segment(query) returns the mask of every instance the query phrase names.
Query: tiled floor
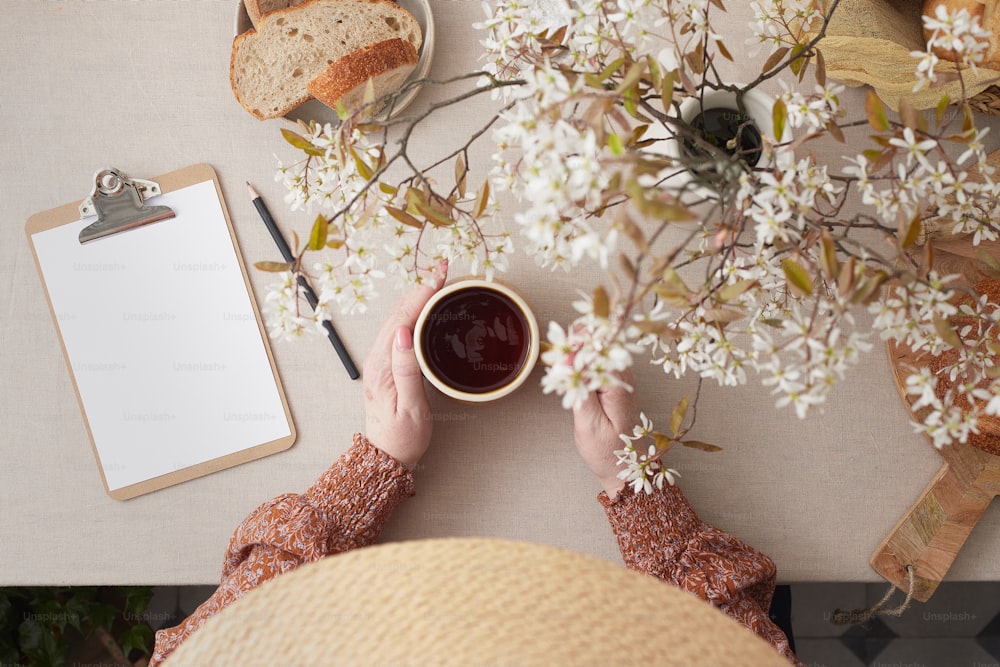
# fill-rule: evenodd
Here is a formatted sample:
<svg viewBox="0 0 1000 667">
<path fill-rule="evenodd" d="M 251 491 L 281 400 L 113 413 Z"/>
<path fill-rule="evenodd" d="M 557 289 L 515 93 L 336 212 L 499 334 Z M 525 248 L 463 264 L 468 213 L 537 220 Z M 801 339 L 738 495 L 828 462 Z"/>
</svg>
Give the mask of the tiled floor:
<svg viewBox="0 0 1000 667">
<path fill-rule="evenodd" d="M 865 627 L 835 625 L 832 621 L 834 609 L 853 610 L 873 605 L 887 592 L 887 584 L 821 584 L 792 586 L 792 623 L 797 653 L 801 660 L 812 667 L 1000 667 L 1000 583 L 958 583 L 942 584 L 927 603 L 914 602 L 899 618 L 879 617 Z M 897 606 L 903 597 L 898 591 L 887 607 Z"/>
<path fill-rule="evenodd" d="M 881 617 L 864 628 L 856 626 L 838 626 L 832 622 L 834 610 L 853 610 L 867 607 L 880 600 L 887 590 L 887 584 L 804 584 L 791 586 L 791 620 L 797 653 L 801 660 L 811 667 L 1000 667 L 1000 583 L 944 583 L 928 603 L 915 603 L 899 618 Z M 157 587 L 147 616 L 155 628 L 177 625 L 215 590 L 210 586 Z M 901 603 L 902 595 L 897 592 L 888 607 Z"/>
</svg>

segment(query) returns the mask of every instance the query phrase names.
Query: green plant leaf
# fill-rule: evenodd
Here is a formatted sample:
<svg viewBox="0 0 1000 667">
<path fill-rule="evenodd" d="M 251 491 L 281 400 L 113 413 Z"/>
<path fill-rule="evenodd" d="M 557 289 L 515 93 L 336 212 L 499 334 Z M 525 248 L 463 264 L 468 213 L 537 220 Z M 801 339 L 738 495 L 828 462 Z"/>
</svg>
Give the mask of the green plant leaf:
<svg viewBox="0 0 1000 667">
<path fill-rule="evenodd" d="M 254 264 L 255 268 L 262 271 L 267 272 L 279 273 L 291 270 L 293 266 L 292 263 L 268 261 L 259 261 Z"/>
<path fill-rule="evenodd" d="M 366 181 L 370 181 L 374 173 L 370 166 L 362 159 L 352 147 L 350 153 L 355 162 L 358 172 Z"/>
<path fill-rule="evenodd" d="M 607 135 L 607 145 L 613 155 L 619 156 L 624 153 L 624 148 L 621 139 L 617 134 L 612 132 Z"/>
<path fill-rule="evenodd" d="M 674 90 L 674 72 L 668 72 L 662 77 L 661 86 L 661 102 L 664 113 L 670 114 Z"/>
<path fill-rule="evenodd" d="M 945 93 L 939 100 L 936 109 L 935 116 L 936 124 L 940 125 L 944 119 L 950 105 L 950 97 Z"/>
<path fill-rule="evenodd" d="M 641 61 L 633 62 L 626 74 L 616 88 L 614 92 L 622 96 L 639 83 L 645 70 L 645 63 Z"/>
<path fill-rule="evenodd" d="M 105 603 L 95 603 L 91 608 L 88 616 L 92 627 L 101 627 L 110 628 L 121 612 L 118 608 L 113 605 Z"/>
<path fill-rule="evenodd" d="M 669 425 L 671 432 L 674 436 L 677 436 L 680 430 L 687 413 L 689 403 L 689 399 L 686 395 L 676 404 L 671 414 Z"/>
<path fill-rule="evenodd" d="M 296 148 L 304 150 L 315 147 L 312 143 L 300 135 L 286 128 L 282 128 L 281 131 L 282 135 L 289 144 Z"/>
<path fill-rule="evenodd" d="M 727 302 L 740 296 L 750 289 L 757 285 L 758 281 L 754 279 L 746 279 L 725 286 L 717 292 L 718 297 L 721 302 Z"/>
<path fill-rule="evenodd" d="M 820 243 L 819 263 L 824 275 L 828 281 L 834 280 L 838 275 L 840 269 L 836 251 L 836 246 L 828 231 L 824 230 Z"/>
<path fill-rule="evenodd" d="M 812 281 L 808 271 L 804 268 L 795 260 L 791 258 L 782 259 L 782 267 L 787 281 L 793 292 L 797 293 L 801 296 L 807 296 L 811 295 L 813 290 Z"/>
<path fill-rule="evenodd" d="M 883 132 L 888 130 L 890 125 L 886 111 L 883 104 L 874 91 L 869 90 L 866 97 L 865 106 L 866 116 L 869 124 L 876 132 Z"/>
<path fill-rule="evenodd" d="M 125 608 L 128 613 L 139 616 L 146 611 L 153 597 L 153 588 L 149 586 L 130 586 L 121 588 L 125 601 Z"/>
<path fill-rule="evenodd" d="M 310 235 L 309 242 L 307 247 L 311 250 L 315 251 L 322 250 L 326 245 L 328 236 L 329 224 L 327 219 L 324 215 L 320 214 L 315 219 Z"/>
<path fill-rule="evenodd" d="M 776 99 L 772 109 L 772 120 L 774 135 L 779 141 L 784 134 L 787 118 L 787 106 L 782 98 Z"/>
<path fill-rule="evenodd" d="M 150 654 L 152 645 L 153 635 L 151 628 L 145 623 L 139 623 L 125 630 L 118 638 L 118 642 L 123 652 L 127 655 L 133 650 L 137 650 L 147 655 Z"/>
<path fill-rule="evenodd" d="M 388 214 L 402 224 L 418 229 L 423 228 L 423 224 L 417 218 L 402 210 L 394 207 L 386 206 L 385 209 Z"/>
<path fill-rule="evenodd" d="M 804 75 L 806 66 L 808 65 L 808 58 L 801 56 L 806 49 L 806 45 L 802 44 L 797 44 L 792 48 L 791 55 L 791 59 L 789 63 L 789 67 L 792 72 L 801 79 Z"/>
</svg>

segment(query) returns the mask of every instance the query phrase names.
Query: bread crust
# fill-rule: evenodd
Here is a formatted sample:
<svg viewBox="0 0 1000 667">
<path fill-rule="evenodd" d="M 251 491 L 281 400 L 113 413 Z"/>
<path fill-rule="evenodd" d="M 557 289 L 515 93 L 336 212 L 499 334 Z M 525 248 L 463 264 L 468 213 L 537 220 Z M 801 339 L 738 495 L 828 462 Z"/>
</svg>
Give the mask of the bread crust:
<svg viewBox="0 0 1000 667">
<path fill-rule="evenodd" d="M 339 43 L 345 45 L 341 51 L 335 50 L 319 59 L 312 40 L 288 52 L 285 48 L 274 66 L 294 69 L 294 73 L 280 74 L 268 71 L 266 75 L 276 75 L 279 81 L 274 84 L 288 87 L 280 106 L 264 109 L 246 88 L 253 86 L 255 76 L 265 76 L 261 62 L 247 62 L 249 46 L 259 39 L 279 39 L 284 25 L 310 13 L 315 6 L 318 11 L 325 11 L 324 5 L 332 12 L 343 12 L 349 16 L 351 8 L 365 5 L 381 7 L 401 22 L 398 28 L 392 25 L 382 26 L 386 38 L 394 37 L 401 30 L 404 35 L 415 40 L 414 51 L 419 48 L 422 38 L 418 22 L 408 11 L 391 0 L 307 0 L 299 4 L 264 15 L 259 26 L 234 38 L 230 62 L 230 83 L 236 99 L 247 111 L 260 120 L 282 117 L 311 99 L 306 85 L 331 63 L 367 44 L 345 23 L 326 26 Z M 327 41 L 333 40 L 332 36 L 324 36 Z"/>
<path fill-rule="evenodd" d="M 379 97 L 389 90 L 379 90 L 379 83 L 392 72 L 392 80 L 403 81 L 416 67 L 419 57 L 413 45 L 404 39 L 396 38 L 367 45 L 339 59 L 310 81 L 307 88 L 312 97 L 332 108 L 336 108 L 339 101 L 350 109 L 362 102 L 363 90 L 357 90 L 367 85 L 368 80 L 376 80 L 375 95 Z M 349 95 L 353 91 L 359 91 L 354 95 Z"/>
<path fill-rule="evenodd" d="M 244 6 L 253 26 L 258 26 L 262 17 L 269 13 L 294 6 L 304 1 L 302 0 L 244 0 Z"/>
</svg>

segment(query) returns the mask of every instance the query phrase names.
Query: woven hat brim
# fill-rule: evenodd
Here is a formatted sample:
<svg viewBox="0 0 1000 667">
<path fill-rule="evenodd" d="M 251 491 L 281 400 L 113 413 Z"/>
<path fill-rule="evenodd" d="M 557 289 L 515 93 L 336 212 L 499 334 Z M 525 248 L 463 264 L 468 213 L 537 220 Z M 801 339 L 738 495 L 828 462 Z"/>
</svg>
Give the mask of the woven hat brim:
<svg viewBox="0 0 1000 667">
<path fill-rule="evenodd" d="M 436 539 L 379 545 L 332 556 L 271 580 L 207 621 L 165 663 L 170 667 L 215 665 L 272 666 L 351 665 L 628 665 L 788 665 L 774 648 L 740 624 L 695 596 L 653 578 L 596 558 L 546 546 L 492 539 Z"/>
</svg>

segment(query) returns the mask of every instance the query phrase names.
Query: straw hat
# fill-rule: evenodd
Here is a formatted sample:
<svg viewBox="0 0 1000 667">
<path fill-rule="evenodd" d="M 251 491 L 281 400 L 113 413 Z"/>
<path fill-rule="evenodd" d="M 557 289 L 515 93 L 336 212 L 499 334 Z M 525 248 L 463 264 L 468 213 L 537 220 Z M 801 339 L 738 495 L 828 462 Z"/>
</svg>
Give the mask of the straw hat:
<svg viewBox="0 0 1000 667">
<path fill-rule="evenodd" d="M 720 611 L 684 591 L 603 560 L 550 547 L 491 539 L 441 539 L 392 543 L 355 550 L 312 563 L 267 582 L 204 623 L 166 662 L 167 667 L 229 665 L 279 667 L 322 665 L 545 665 L 698 665 L 787 666 L 786 662 L 771 646 Z"/>
</svg>

